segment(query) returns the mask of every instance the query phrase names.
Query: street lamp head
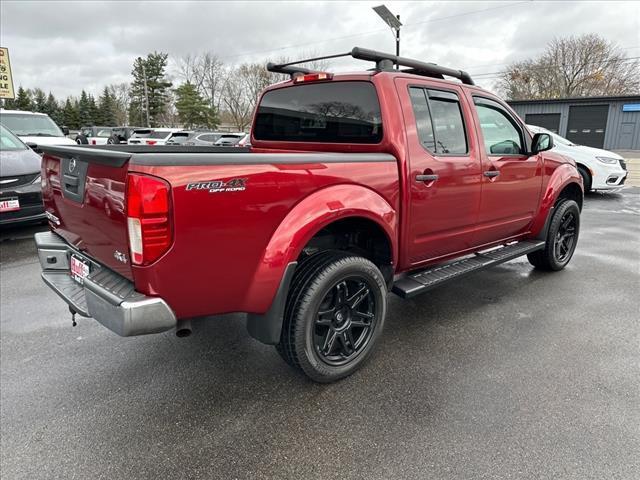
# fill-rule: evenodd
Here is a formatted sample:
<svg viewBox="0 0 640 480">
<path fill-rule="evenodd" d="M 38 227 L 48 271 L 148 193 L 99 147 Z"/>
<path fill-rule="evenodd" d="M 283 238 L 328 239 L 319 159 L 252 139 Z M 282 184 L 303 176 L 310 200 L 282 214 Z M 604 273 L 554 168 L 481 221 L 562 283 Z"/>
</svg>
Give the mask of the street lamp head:
<svg viewBox="0 0 640 480">
<path fill-rule="evenodd" d="M 379 5 L 381 6 L 373 7 L 373 9 L 390 27 L 398 31 L 402 25 L 402 24 L 398 18 L 384 5 Z"/>
</svg>

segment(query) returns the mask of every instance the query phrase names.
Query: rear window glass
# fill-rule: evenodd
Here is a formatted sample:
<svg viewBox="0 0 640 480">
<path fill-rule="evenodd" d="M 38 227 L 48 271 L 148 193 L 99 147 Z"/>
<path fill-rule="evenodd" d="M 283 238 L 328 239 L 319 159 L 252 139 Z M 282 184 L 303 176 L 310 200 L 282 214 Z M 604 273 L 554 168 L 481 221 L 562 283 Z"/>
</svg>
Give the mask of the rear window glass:
<svg viewBox="0 0 640 480">
<path fill-rule="evenodd" d="M 173 133 L 166 131 L 154 131 L 147 136 L 147 138 L 156 139 L 163 139 L 168 137 Z"/>
<path fill-rule="evenodd" d="M 379 143 L 382 139 L 383 133 L 379 103 L 374 86 L 370 82 L 352 81 L 344 82 L 309 84 L 268 91 L 264 96 L 257 112 L 254 136 L 259 140 L 305 142 L 342 143 Z"/>
<path fill-rule="evenodd" d="M 131 138 L 147 138 L 153 132 L 150 130 L 137 130 L 139 131 L 135 131 L 131 136 Z"/>
</svg>

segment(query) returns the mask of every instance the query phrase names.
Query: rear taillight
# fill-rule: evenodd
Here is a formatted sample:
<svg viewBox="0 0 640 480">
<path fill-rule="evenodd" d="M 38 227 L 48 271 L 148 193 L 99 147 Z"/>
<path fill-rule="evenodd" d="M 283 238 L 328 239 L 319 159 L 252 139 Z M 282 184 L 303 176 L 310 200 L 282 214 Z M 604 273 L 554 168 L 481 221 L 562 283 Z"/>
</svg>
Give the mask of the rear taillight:
<svg viewBox="0 0 640 480">
<path fill-rule="evenodd" d="M 168 250 L 172 242 L 170 185 L 160 178 L 138 174 L 129 174 L 127 184 L 127 219 L 130 253 L 132 263 L 136 265 L 147 265 L 157 260 Z"/>
<path fill-rule="evenodd" d="M 154 145 L 158 142 L 154 140 L 147 140 L 146 143 L 148 145 Z"/>
<path fill-rule="evenodd" d="M 92 140 L 91 144 L 94 145 L 96 145 L 96 140 Z"/>
</svg>

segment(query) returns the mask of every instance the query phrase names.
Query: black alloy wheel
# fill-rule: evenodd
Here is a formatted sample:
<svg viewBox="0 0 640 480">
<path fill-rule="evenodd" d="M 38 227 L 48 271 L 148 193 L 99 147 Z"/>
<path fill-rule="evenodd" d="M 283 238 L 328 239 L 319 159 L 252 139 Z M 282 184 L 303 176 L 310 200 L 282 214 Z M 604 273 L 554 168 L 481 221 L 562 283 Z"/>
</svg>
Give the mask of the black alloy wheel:
<svg viewBox="0 0 640 480">
<path fill-rule="evenodd" d="M 340 366 L 349 362 L 363 350 L 371 338 L 375 326 L 376 314 L 376 304 L 372 289 L 367 279 L 359 276 L 354 276 L 342 280 L 331 287 L 320 304 L 315 320 L 314 343 L 316 352 L 325 363 L 334 366 Z"/>
<path fill-rule="evenodd" d="M 300 262 L 293 276 L 286 304 L 280 341 L 276 346 L 277 351 L 289 365 L 303 372 L 314 381 L 324 383 L 332 382 L 350 375 L 362 366 L 371 355 L 384 327 L 387 297 L 386 282 L 378 267 L 368 259 L 347 252 L 331 250 L 315 254 Z"/>
<path fill-rule="evenodd" d="M 576 215 L 573 211 L 569 210 L 564 213 L 561 219 L 560 224 L 554 242 L 554 253 L 558 263 L 565 263 L 573 252 L 574 242 L 576 241 L 577 225 Z"/>
<path fill-rule="evenodd" d="M 539 270 L 556 271 L 563 269 L 570 261 L 574 253 L 578 241 L 580 226 L 580 209 L 577 203 L 573 200 L 561 199 L 556 205 L 552 214 L 546 238 L 544 249 L 536 251 L 527 255 L 529 262 Z"/>
</svg>

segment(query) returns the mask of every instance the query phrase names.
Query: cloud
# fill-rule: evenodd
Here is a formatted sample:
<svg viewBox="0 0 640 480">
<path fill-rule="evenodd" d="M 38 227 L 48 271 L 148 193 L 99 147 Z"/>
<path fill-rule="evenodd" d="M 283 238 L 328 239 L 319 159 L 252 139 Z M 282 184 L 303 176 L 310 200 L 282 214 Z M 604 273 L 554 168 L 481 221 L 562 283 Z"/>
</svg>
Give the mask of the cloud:
<svg viewBox="0 0 640 480">
<path fill-rule="evenodd" d="M 355 45 L 389 51 L 395 48 L 392 33 L 370 8 L 382 2 L 137 2 L 19 1 L 3 0 L 0 4 L 0 44 L 10 49 L 15 84 L 27 87 L 40 87 L 59 96 L 77 95 L 82 88 L 97 95 L 105 84 L 129 81 L 133 59 L 153 51 L 168 51 L 173 66 L 180 57 L 190 53 L 213 51 L 227 63 L 266 62 L 267 58 L 294 57 L 311 52 L 320 54 L 346 51 Z M 595 32 L 625 47 L 630 56 L 640 56 L 640 44 L 640 4 L 631 2 L 385 2 L 392 11 L 400 14 L 403 24 L 401 46 L 403 55 L 467 70 L 472 73 L 495 72 L 505 67 L 507 63 L 539 54 L 552 37 Z M 332 67 L 363 68 L 352 61 L 332 61 Z M 494 78 L 485 77 L 478 83 L 491 89 Z"/>
</svg>

